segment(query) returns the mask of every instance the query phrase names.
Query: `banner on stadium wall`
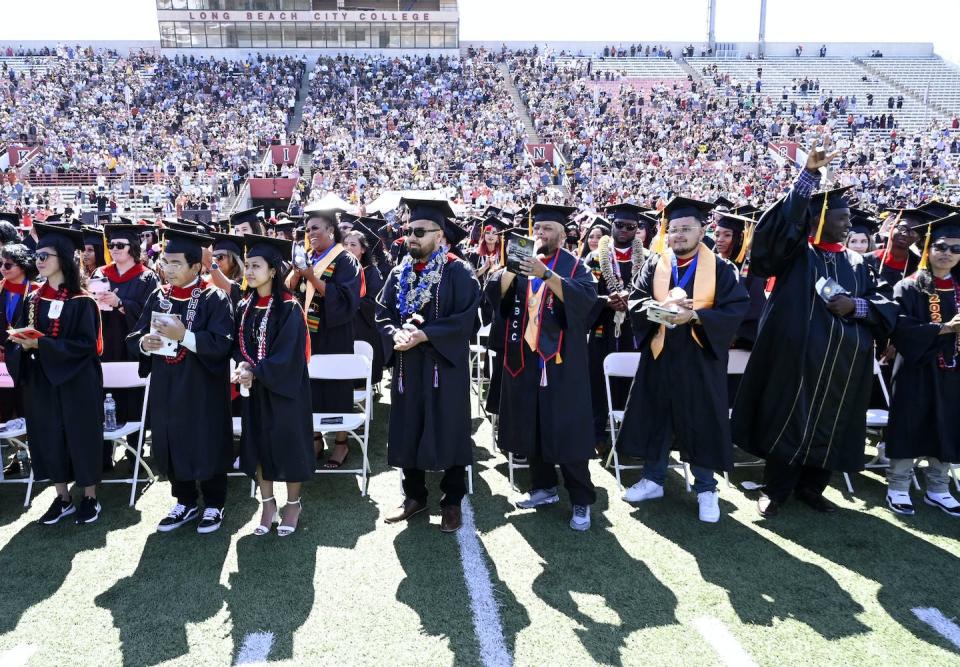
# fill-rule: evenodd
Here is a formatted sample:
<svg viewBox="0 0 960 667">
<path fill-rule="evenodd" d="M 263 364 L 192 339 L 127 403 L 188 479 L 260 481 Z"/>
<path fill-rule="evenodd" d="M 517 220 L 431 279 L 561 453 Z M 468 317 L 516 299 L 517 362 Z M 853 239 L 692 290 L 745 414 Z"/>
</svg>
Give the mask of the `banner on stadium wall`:
<svg viewBox="0 0 960 667">
<path fill-rule="evenodd" d="M 406 23 L 459 22 L 459 12 L 424 11 L 314 11 L 309 10 L 291 11 L 188 10 L 157 10 L 159 21 L 195 21 L 268 22 L 285 22 L 376 23 Z"/>
<path fill-rule="evenodd" d="M 273 164 L 280 166 L 287 164 L 297 164 L 300 155 L 301 145 L 271 145 L 271 155 Z"/>
<path fill-rule="evenodd" d="M 786 160 L 795 165 L 797 161 L 797 152 L 799 147 L 798 143 L 791 141 L 771 141 L 769 145 L 772 151 L 778 155 L 782 160 Z"/>
<path fill-rule="evenodd" d="M 254 199 L 290 199 L 297 184 L 297 178 L 249 178 L 250 196 Z"/>
<path fill-rule="evenodd" d="M 551 142 L 547 144 L 526 144 L 526 148 L 530 155 L 535 165 L 541 165 L 545 163 L 553 164 L 554 146 Z"/>
<path fill-rule="evenodd" d="M 15 167 L 29 160 L 37 149 L 21 145 L 8 145 L 7 149 L 8 163 L 8 167 Z"/>
</svg>

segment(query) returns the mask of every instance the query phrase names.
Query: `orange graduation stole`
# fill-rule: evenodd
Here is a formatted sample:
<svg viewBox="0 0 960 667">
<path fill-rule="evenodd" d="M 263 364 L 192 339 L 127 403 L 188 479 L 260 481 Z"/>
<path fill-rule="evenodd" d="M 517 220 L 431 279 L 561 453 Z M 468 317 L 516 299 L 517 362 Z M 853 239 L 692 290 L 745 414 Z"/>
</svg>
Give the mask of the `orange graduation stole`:
<svg viewBox="0 0 960 667">
<path fill-rule="evenodd" d="M 698 251 L 698 257 L 693 280 L 693 295 L 694 309 L 712 308 L 714 303 L 716 286 L 716 255 L 701 242 Z M 668 298 L 672 273 L 672 250 L 668 249 L 660 255 L 655 271 L 653 282 L 653 298 L 659 302 L 663 301 Z M 662 352 L 665 342 L 666 329 L 665 325 L 660 325 L 658 330 L 651 342 L 651 349 L 656 360 Z M 690 327 L 691 335 L 698 345 L 703 346 L 693 328 Z"/>
<path fill-rule="evenodd" d="M 312 268 L 315 276 L 322 279 L 330 276 L 325 276 L 326 271 L 346 249 L 340 244 L 336 244 L 334 247 L 330 248 L 327 254 Z M 308 280 L 305 286 L 305 310 L 309 308 L 316 290 Z"/>
</svg>

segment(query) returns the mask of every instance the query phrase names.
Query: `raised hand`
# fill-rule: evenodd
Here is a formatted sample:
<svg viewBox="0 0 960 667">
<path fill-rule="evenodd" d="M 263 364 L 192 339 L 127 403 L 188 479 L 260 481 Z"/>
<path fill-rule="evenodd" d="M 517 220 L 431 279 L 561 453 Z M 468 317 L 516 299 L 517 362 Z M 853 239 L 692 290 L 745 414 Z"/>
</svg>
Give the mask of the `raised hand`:
<svg viewBox="0 0 960 667">
<path fill-rule="evenodd" d="M 833 144 L 828 136 L 821 145 L 819 139 L 814 139 L 810 147 L 805 168 L 812 172 L 828 166 L 834 159 L 840 155 L 840 151 L 831 151 Z"/>
</svg>

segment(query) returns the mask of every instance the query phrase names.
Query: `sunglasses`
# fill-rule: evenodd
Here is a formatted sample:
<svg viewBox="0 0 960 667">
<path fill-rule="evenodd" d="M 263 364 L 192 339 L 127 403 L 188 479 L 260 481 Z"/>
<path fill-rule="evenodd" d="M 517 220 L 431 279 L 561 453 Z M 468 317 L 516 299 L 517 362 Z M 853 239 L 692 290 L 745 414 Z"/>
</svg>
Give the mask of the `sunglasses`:
<svg viewBox="0 0 960 667">
<path fill-rule="evenodd" d="M 124 250 L 129 248 L 131 244 L 127 243 L 116 242 L 112 242 L 108 244 L 108 248 L 112 250 Z"/>
<path fill-rule="evenodd" d="M 943 253 L 949 252 L 955 255 L 960 255 L 960 244 L 953 244 L 951 245 L 944 242 L 937 242 L 932 245 L 932 248 L 937 251 Z"/>
<path fill-rule="evenodd" d="M 11 262 L 3 262 L 1 266 L 2 266 L 3 270 L 10 270 L 16 266 L 17 266 L 15 263 Z"/>
<path fill-rule="evenodd" d="M 620 221 L 615 221 L 614 226 L 620 229 L 624 229 L 630 231 L 638 229 L 639 225 L 636 223 Z"/>
<path fill-rule="evenodd" d="M 41 251 L 37 252 L 35 256 L 38 261 L 42 262 L 46 262 L 49 258 L 54 257 L 58 257 L 58 254 L 50 253 L 46 251 Z"/>
<path fill-rule="evenodd" d="M 443 230 L 440 228 L 410 228 L 406 231 L 408 236 L 412 235 L 418 238 L 422 238 L 429 232 L 437 232 Z"/>
</svg>

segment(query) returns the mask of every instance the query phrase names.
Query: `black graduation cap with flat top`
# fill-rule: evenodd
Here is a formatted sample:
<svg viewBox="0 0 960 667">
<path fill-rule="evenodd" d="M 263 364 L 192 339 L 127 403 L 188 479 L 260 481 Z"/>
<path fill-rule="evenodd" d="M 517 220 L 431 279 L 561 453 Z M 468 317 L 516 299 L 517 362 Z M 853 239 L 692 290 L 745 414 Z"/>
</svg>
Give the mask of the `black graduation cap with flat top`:
<svg viewBox="0 0 960 667">
<path fill-rule="evenodd" d="M 255 226 L 263 217 L 263 206 L 257 206 L 252 208 L 237 212 L 230 216 L 230 224 L 235 225 L 243 223 L 248 223 Z"/>
<path fill-rule="evenodd" d="M 191 233 L 197 233 L 201 229 L 196 223 L 175 221 L 163 221 L 166 226 L 165 229 Z"/>
<path fill-rule="evenodd" d="M 648 212 L 650 209 L 631 203 L 624 202 L 611 205 L 604 208 L 604 212 L 609 219 L 615 224 L 619 221 L 625 221 L 639 223 L 641 214 Z"/>
<path fill-rule="evenodd" d="M 211 246 L 214 242 L 214 238 L 208 235 L 191 232 L 182 231 L 177 229 L 169 228 L 163 230 L 163 238 L 165 242 L 164 248 L 164 252 L 170 254 L 187 253 L 201 253 L 203 248 Z"/>
<path fill-rule="evenodd" d="M 708 214 L 717 206 L 712 203 L 681 196 L 674 196 L 666 205 L 663 210 L 663 214 L 668 221 L 684 218 L 693 218 L 699 221 L 701 225 L 706 224 Z"/>
<path fill-rule="evenodd" d="M 148 225 L 112 223 L 104 226 L 103 231 L 107 238 L 112 241 L 116 239 L 125 240 L 133 244 L 139 245 L 141 241 L 141 235 L 146 232 L 154 231 L 156 227 Z"/>
<path fill-rule="evenodd" d="M 380 227 L 380 219 L 368 217 L 360 217 L 354 222 L 353 231 L 361 233 L 366 240 L 367 244 L 369 250 L 373 250 L 383 242 L 376 230 Z"/>
<path fill-rule="evenodd" d="M 243 256 L 243 251 L 244 237 L 236 235 L 213 232 L 209 235 L 214 238 L 213 249 L 214 252 L 221 251 L 231 252 L 239 256 Z"/>
<path fill-rule="evenodd" d="M 868 212 L 861 209 L 857 209 L 851 208 L 851 224 L 850 233 L 866 234 L 869 238 L 875 235 L 879 232 L 881 221 Z"/>
<path fill-rule="evenodd" d="M 718 212 L 719 217 L 717 221 L 717 227 L 727 229 L 742 234 L 747 226 L 756 223 L 752 218 L 730 212 Z"/>
<path fill-rule="evenodd" d="M 442 229 L 447 240 L 453 247 L 466 237 L 468 232 L 460 227 L 454 222 L 455 214 L 449 201 L 445 199 L 424 199 L 403 197 L 400 203 L 408 208 L 410 212 L 409 219 L 411 223 L 418 220 L 429 220 L 435 223 Z"/>
<path fill-rule="evenodd" d="M 61 257 L 61 261 L 72 261 L 74 251 L 82 250 L 84 246 L 84 234 L 82 230 L 74 230 L 67 226 L 53 225 L 42 223 L 34 223 L 34 228 L 38 239 L 37 248 L 52 247 L 57 250 L 57 254 Z"/>
<path fill-rule="evenodd" d="M 718 208 L 721 207 L 729 209 L 732 209 L 736 207 L 735 203 L 721 194 L 714 201 L 714 206 Z"/>
<path fill-rule="evenodd" d="M 569 220 L 570 216 L 577 211 L 577 207 L 542 203 L 535 203 L 530 211 L 534 223 L 539 222 L 555 222 L 565 226 Z"/>
<path fill-rule="evenodd" d="M 274 266 L 282 262 L 290 260 L 293 242 L 287 239 L 249 234 L 242 237 L 246 258 L 261 257 Z"/>
<path fill-rule="evenodd" d="M 891 208 L 886 210 L 888 214 L 888 219 L 895 220 L 897 224 L 905 224 L 911 229 L 913 229 L 924 226 L 930 222 L 945 216 L 940 216 L 936 215 L 929 210 L 925 210 L 922 208 Z"/>
<path fill-rule="evenodd" d="M 83 238 L 85 245 L 98 246 L 102 249 L 104 244 L 104 230 L 98 227 L 87 225 L 82 227 Z"/>
<path fill-rule="evenodd" d="M 922 211 L 931 215 L 935 219 L 946 217 L 954 213 L 960 212 L 960 206 L 950 204 L 937 200 L 932 200 L 918 207 Z"/>
<path fill-rule="evenodd" d="M 9 212 L 0 212 L 0 220 L 9 222 L 15 226 L 18 226 L 21 222 L 21 218 L 20 214 Z"/>
<path fill-rule="evenodd" d="M 847 193 L 855 186 L 850 185 L 831 189 L 812 194 L 809 202 L 808 209 L 815 216 L 819 217 L 824 205 L 824 200 L 826 197 L 826 211 L 834 210 L 849 209 L 852 205 L 851 201 Z"/>
<path fill-rule="evenodd" d="M 601 229 L 604 235 L 610 235 L 612 231 L 612 224 L 604 217 L 599 215 L 594 217 L 587 227 L 587 236 L 594 229 Z"/>
</svg>

